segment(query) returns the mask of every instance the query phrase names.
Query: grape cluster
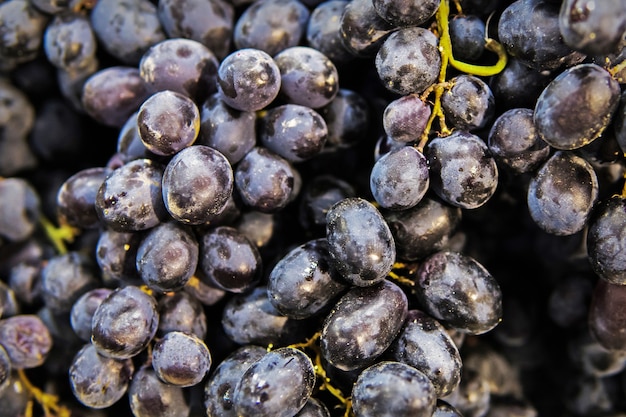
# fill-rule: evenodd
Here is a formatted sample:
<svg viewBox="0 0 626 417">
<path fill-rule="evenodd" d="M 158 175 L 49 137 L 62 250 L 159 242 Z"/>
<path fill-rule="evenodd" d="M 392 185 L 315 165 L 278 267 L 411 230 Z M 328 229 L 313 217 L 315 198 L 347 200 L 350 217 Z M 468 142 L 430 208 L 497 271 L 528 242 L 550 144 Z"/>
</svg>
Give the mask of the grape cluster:
<svg viewBox="0 0 626 417">
<path fill-rule="evenodd" d="M 0 2 L 0 417 L 487 417 L 512 416 L 619 417 L 626 414 L 626 4 L 622 0 L 6 0 Z"/>
</svg>

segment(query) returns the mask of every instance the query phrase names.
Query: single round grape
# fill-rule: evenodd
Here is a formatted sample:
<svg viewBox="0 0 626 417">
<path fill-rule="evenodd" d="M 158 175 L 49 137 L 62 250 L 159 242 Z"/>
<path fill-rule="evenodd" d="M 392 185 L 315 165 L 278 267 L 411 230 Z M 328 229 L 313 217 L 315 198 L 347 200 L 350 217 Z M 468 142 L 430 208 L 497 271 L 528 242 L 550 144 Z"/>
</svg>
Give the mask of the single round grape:
<svg viewBox="0 0 626 417">
<path fill-rule="evenodd" d="M 89 290 L 80 296 L 72 306 L 70 313 L 70 323 L 72 328 L 78 337 L 85 342 L 90 342 L 92 330 L 92 319 L 95 311 L 105 297 L 106 298 L 113 290 L 110 288 L 101 287 Z"/>
<path fill-rule="evenodd" d="M 261 281 L 263 263 L 259 251 L 252 241 L 232 226 L 219 226 L 198 235 L 200 246 L 200 253 L 198 269 L 200 273 L 200 279 L 206 283 L 228 292 L 237 293 L 247 292 Z"/>
<path fill-rule="evenodd" d="M 623 247 L 626 241 L 623 226 L 626 219 L 626 199 L 622 196 L 614 196 L 599 203 L 594 210 L 588 223 L 589 227 L 586 240 L 588 257 L 592 268 L 599 277 L 615 284 L 626 285 L 626 259 L 623 255 Z"/>
<path fill-rule="evenodd" d="M 97 48 L 97 42 L 89 18 L 81 14 L 67 13 L 63 13 L 56 16 L 47 26 L 43 37 L 44 49 L 47 58 L 54 66 L 68 70 L 76 68 L 80 68 L 88 66 L 88 62 L 94 59 Z"/>
<path fill-rule="evenodd" d="M 281 80 L 280 71 L 271 55 L 259 49 L 246 48 L 237 50 L 224 58 L 219 65 L 217 81 L 220 98 L 228 105 L 240 111 L 255 111 L 263 109 L 273 101 L 279 93 Z"/>
<path fill-rule="evenodd" d="M 498 283 L 485 267 L 473 258 L 457 252 L 447 251 L 439 251 L 425 259 L 419 266 L 416 290 L 416 295 L 422 310 L 441 322 L 445 327 L 450 327 L 471 335 L 483 334 L 490 331 L 498 325 L 502 319 L 502 292 Z"/>
<path fill-rule="evenodd" d="M 382 361 L 365 369 L 359 376 L 352 390 L 352 404 L 355 415 L 366 417 L 397 417 L 402 416 L 431 417 L 434 411 L 437 397 L 433 385 L 423 373 L 412 367 L 403 363 L 392 361 Z"/>
<path fill-rule="evenodd" d="M 200 339 L 204 340 L 207 334 L 207 319 L 204 307 L 200 300 L 193 295 L 185 291 L 176 291 L 174 292 L 165 294 L 159 298 L 157 307 L 159 318 L 159 322 L 156 336 L 161 337 L 170 332 L 177 331 L 195 335 Z"/>
<path fill-rule="evenodd" d="M 619 103 L 620 97 L 619 83 L 613 78 L 607 70 L 595 64 L 581 64 L 569 68 L 562 72 L 548 84 L 539 97 L 535 105 L 533 118 L 537 131 L 543 140 L 553 147 L 562 150 L 570 150 L 579 148 L 590 143 L 600 136 L 608 125 Z"/>
<path fill-rule="evenodd" d="M 0 142 L 8 141 L 11 142 L 15 140 L 22 139 L 30 133 L 34 127 L 36 116 L 35 108 L 31 100 L 22 89 L 6 78 L 0 79 L 0 114 L 2 114 L 2 119 L 0 119 L 0 125 L 3 129 L 0 133 Z M 15 1 L 16 5 L 23 2 Z M 0 8 L 5 5 L 3 2 Z"/>
<path fill-rule="evenodd" d="M 453 55 L 456 59 L 466 61 L 476 61 L 481 57 L 485 49 L 486 27 L 485 23 L 477 15 L 455 15 L 449 22 L 449 29 Z"/>
<path fill-rule="evenodd" d="M 154 94 L 144 101 L 139 110 L 137 117 L 139 132 L 142 141 L 148 150 L 158 155 L 168 156 L 173 155 L 194 143 L 199 133 L 200 125 L 200 112 L 193 100 L 182 94 L 165 89 Z"/>
<path fill-rule="evenodd" d="M 254 48 L 265 52 L 272 57 L 287 48 L 299 45 L 304 36 L 306 26 L 310 13 L 308 8 L 298 0 L 258 0 L 246 7 L 237 20 L 234 28 L 233 39 L 236 49 Z"/>
<path fill-rule="evenodd" d="M 213 52 L 203 44 L 195 40 L 183 38 L 171 38 L 159 42 L 153 45 L 143 54 L 139 63 L 140 74 L 149 89 L 154 93 L 161 91 L 168 90 L 186 95 L 197 103 L 201 103 L 217 90 L 217 70 L 219 66 L 219 61 Z"/>
<path fill-rule="evenodd" d="M 431 110 L 430 106 L 423 102 L 417 94 L 408 94 L 391 101 L 385 108 L 383 114 L 383 128 L 388 137 L 396 141 L 405 143 L 417 141 L 425 130 L 429 118 L 431 114 Z"/>
<path fill-rule="evenodd" d="M 595 340 L 608 350 L 613 351 L 623 351 L 626 347 L 626 332 L 624 331 L 626 324 L 626 314 L 620 307 L 626 301 L 626 286 L 612 283 L 604 279 L 598 279 L 595 284 L 588 312 L 588 319 L 589 329 Z"/>
<path fill-rule="evenodd" d="M 45 30 L 50 20 L 49 16 L 35 8 L 29 0 L 15 0 L 17 1 L 3 2 L 0 6 L 0 15 L 2 18 L 0 21 L 0 56 L 3 62 L 0 65 L 2 71 L 14 69 L 19 64 L 28 62 L 34 60 L 42 44 L 44 36 Z"/>
<path fill-rule="evenodd" d="M 35 262 L 23 261 L 10 268 L 10 272 L 8 280 L 8 285 L 14 293 L 17 300 L 21 306 L 28 306 L 36 304 L 41 301 L 41 288 L 40 273 L 43 266 Z M 0 318 L 3 314 L 0 306 Z"/>
<path fill-rule="evenodd" d="M 34 233 L 41 213 L 41 200 L 39 194 L 32 184 L 24 178 L 16 177 L 11 177 L 7 178 L 0 178 L 0 236 L 11 241 L 24 241 Z"/>
<path fill-rule="evenodd" d="M 460 382 L 461 377 L 462 361 L 459 351 L 453 340 L 441 323 L 424 312 L 415 310 L 409 310 L 402 329 L 388 350 L 390 359 L 409 365 L 422 372 L 431 382 L 438 398 L 444 397 L 456 389 Z"/>
<path fill-rule="evenodd" d="M 541 229 L 549 233 L 561 236 L 571 235 L 580 231 L 586 226 L 592 209 L 598 198 L 599 188 L 597 176 L 591 164 L 584 159 L 572 153 L 565 151 L 558 151 L 551 156 L 534 174 L 529 183 L 527 195 L 527 202 L 529 211 L 532 218 Z"/>
<path fill-rule="evenodd" d="M 142 291 L 139 287 L 130 285 L 117 288 L 102 301 L 94 313 L 92 323 L 92 342 L 100 354 L 114 359 L 125 359 L 133 357 L 145 349 L 156 334 L 159 318 L 157 308 L 157 303 L 154 297 Z"/>
<path fill-rule="evenodd" d="M 487 146 L 482 139 L 475 135 L 464 131 L 457 131 L 448 136 L 435 138 L 429 141 L 425 149 L 425 154 L 428 160 L 430 169 L 430 186 L 439 197 L 450 204 L 465 209 L 475 209 L 485 204 L 494 194 L 498 185 L 498 171 L 496 162 L 490 154 Z"/>
<path fill-rule="evenodd" d="M 152 228 L 168 218 L 168 213 L 162 195 L 162 182 L 164 166 L 150 159 L 138 159 L 129 162 L 111 172 L 104 181 L 100 188 L 96 197 L 95 206 L 99 217 L 105 225 L 118 232 L 132 232 Z"/>
<path fill-rule="evenodd" d="M 432 32 L 422 27 L 406 27 L 393 32 L 383 42 L 376 55 L 375 64 L 378 75 L 385 88 L 395 93 L 403 95 L 414 93 L 421 93 L 428 87 L 436 82 L 440 71 L 441 63 L 441 56 L 438 49 L 438 40 Z"/>
<path fill-rule="evenodd" d="M 399 27 L 416 26 L 420 26 L 434 16 L 440 4 L 440 0 L 426 0 L 418 2 L 399 0 L 374 0 L 373 4 L 376 11 L 379 16 L 394 26 Z"/>
<path fill-rule="evenodd" d="M 291 162 L 301 162 L 316 156 L 322 151 L 328 135 L 326 123 L 320 114 L 310 107 L 297 104 L 285 104 L 270 109 L 261 117 L 258 129 L 259 142 L 266 148 Z"/>
<path fill-rule="evenodd" d="M 89 408 L 98 409 L 108 408 L 120 400 L 126 393 L 134 372 L 134 366 L 131 359 L 119 360 L 100 355 L 94 345 L 87 343 L 75 355 L 69 368 L 69 379 L 72 392 L 79 402 Z"/>
<path fill-rule="evenodd" d="M 533 110 L 525 108 L 514 108 L 504 112 L 495 120 L 488 134 L 488 148 L 496 160 L 516 173 L 525 173 L 535 171 L 550 155 L 550 147 L 538 134 L 533 121 Z"/>
<path fill-rule="evenodd" d="M 323 357 L 336 368 L 344 371 L 348 371 L 371 365 L 391 345 L 403 326 L 408 310 L 408 300 L 402 289 L 392 282 L 385 280 L 376 285 L 365 287 L 353 287 L 339 299 L 332 311 L 328 314 L 324 322 L 320 339 L 320 346 Z"/>
<path fill-rule="evenodd" d="M 316 109 L 329 104 L 335 97 L 339 89 L 339 74 L 333 62 L 321 52 L 311 47 L 301 46 L 293 46 L 283 50 L 274 56 L 274 60 L 280 71 L 281 77 L 281 85 L 280 90 L 281 98 L 287 102 Z"/>
<path fill-rule="evenodd" d="M 380 17 L 375 8 L 371 0 L 352 0 L 346 6 L 341 16 L 339 31 L 344 46 L 350 53 L 356 57 L 364 58 L 375 56 L 382 43 L 396 28 L 391 24 Z"/>
<path fill-rule="evenodd" d="M 416 147 L 406 146 L 383 155 L 375 162 L 370 174 L 370 189 L 374 198 L 380 207 L 393 210 L 404 210 L 416 206 L 423 198 L 429 188 L 429 171 L 427 159 Z"/>
<path fill-rule="evenodd" d="M 100 187 L 111 170 L 104 167 L 93 167 L 83 169 L 75 173 L 66 180 L 58 190 L 56 199 L 58 215 L 63 222 L 75 227 L 87 229 L 95 228 L 101 225 L 95 207 L 96 196 Z"/>
<path fill-rule="evenodd" d="M 390 229 L 379 211 L 369 202 L 359 197 L 352 197 L 340 201 L 332 206 L 327 213 L 327 230 L 326 235 L 335 267 L 345 279 L 353 285 L 368 286 L 383 281 L 392 268 L 396 254 L 395 244 Z"/>
<path fill-rule="evenodd" d="M 211 355 L 209 350 L 203 340 L 192 334 L 176 331 L 172 331 L 167 333 L 156 342 L 152 350 L 152 365 L 158 377 L 167 384 L 183 387 L 190 387 L 199 384 L 208 372 L 211 365 Z"/>
<path fill-rule="evenodd" d="M 142 366 L 134 374 L 128 388 L 128 398 L 131 411 L 134 417 L 178 417 L 190 415 L 190 405 L 185 397 L 184 388 L 177 386 L 165 383 L 161 381 L 154 370 L 151 366 Z"/>
<path fill-rule="evenodd" d="M 367 134 L 369 127 L 371 111 L 369 104 L 361 94 L 353 90 L 340 88 L 334 99 L 327 105 L 317 110 L 321 114 L 325 121 L 327 126 L 328 134 L 325 147 L 349 148 L 360 142 Z"/>
<path fill-rule="evenodd" d="M 207 417 L 237 417 L 234 405 L 234 392 L 237 385 L 246 370 L 252 365 L 262 358 L 267 353 L 267 349 L 256 345 L 245 345 L 237 348 L 232 352 L 221 362 L 217 366 L 210 376 L 206 383 L 204 391 L 204 404 L 207 410 Z"/>
<path fill-rule="evenodd" d="M 447 120 L 456 129 L 467 131 L 474 131 L 482 128 L 492 121 L 495 111 L 495 100 L 492 92 L 487 83 L 475 76 L 463 74 L 451 79 L 452 87 L 444 92 L 441 98 L 441 105 Z"/>
<path fill-rule="evenodd" d="M 236 189 L 245 205 L 249 206 L 259 211 L 267 213 L 277 212 L 293 200 L 297 177 L 299 174 L 289 161 L 262 146 L 256 146 L 236 165 L 234 176 Z"/>
<path fill-rule="evenodd" d="M 102 230 L 99 236 L 95 252 L 96 260 L 102 274 L 103 281 L 108 282 L 116 282 L 123 281 L 138 284 L 141 280 L 136 269 L 136 252 L 143 237 L 143 233 L 133 232 L 118 232 L 111 229 L 107 228 Z"/>
<path fill-rule="evenodd" d="M 304 406 L 311 395 L 316 381 L 315 372 L 311 359 L 303 352 L 295 348 L 283 347 L 267 353 L 247 369 L 243 374 L 234 391 L 233 402 L 238 415 L 254 415 L 260 417 L 292 417 Z"/>
<path fill-rule="evenodd" d="M 215 149 L 202 145 L 195 145 L 182 150 L 171 159 L 165 168 L 162 181 L 163 200 L 166 208 L 172 217 L 182 223 L 193 225 L 207 223 L 225 208 L 234 188 L 234 175 L 232 167 L 225 156 Z"/>
<path fill-rule="evenodd" d="M 0 320 L 0 343 L 4 348 L 10 359 L 12 369 L 26 369 L 38 367 L 44 364 L 52 348 L 53 342 L 52 336 L 48 328 L 39 316 L 32 314 L 17 314 Z"/>
<path fill-rule="evenodd" d="M 160 224 L 149 230 L 142 240 L 137 250 L 136 261 L 136 268 L 143 281 L 150 289 L 160 292 L 178 291 L 187 283 L 197 269 L 199 256 L 199 244 L 192 230 L 177 222 L 170 221 Z"/>
<path fill-rule="evenodd" d="M 341 18 L 346 7 L 350 2 L 346 0 L 328 0 L 320 3 L 311 11 L 307 24 L 306 31 L 306 44 L 311 47 L 319 51 L 326 56 L 336 65 L 351 61 L 355 57 L 345 47 L 341 38 L 340 28 L 341 24 Z"/>
<path fill-rule="evenodd" d="M 309 241 L 291 250 L 280 259 L 269 274 L 267 286 L 269 300 L 280 313 L 290 318 L 299 319 L 307 318 L 316 315 L 328 307 L 347 287 L 339 275 L 332 266 L 327 240 L 323 238 Z"/>
</svg>

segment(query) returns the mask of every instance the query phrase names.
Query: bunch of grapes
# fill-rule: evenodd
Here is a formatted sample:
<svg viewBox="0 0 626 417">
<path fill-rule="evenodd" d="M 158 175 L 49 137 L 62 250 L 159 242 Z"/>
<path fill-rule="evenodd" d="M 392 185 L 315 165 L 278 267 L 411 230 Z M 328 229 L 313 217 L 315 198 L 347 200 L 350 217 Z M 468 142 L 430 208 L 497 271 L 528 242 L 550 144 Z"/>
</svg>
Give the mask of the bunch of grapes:
<svg viewBox="0 0 626 417">
<path fill-rule="evenodd" d="M 622 417 L 626 410 L 626 3 L 618 0 L 7 0 L 0 2 L 0 417 L 403 417 L 488 417 L 513 416 Z"/>
</svg>

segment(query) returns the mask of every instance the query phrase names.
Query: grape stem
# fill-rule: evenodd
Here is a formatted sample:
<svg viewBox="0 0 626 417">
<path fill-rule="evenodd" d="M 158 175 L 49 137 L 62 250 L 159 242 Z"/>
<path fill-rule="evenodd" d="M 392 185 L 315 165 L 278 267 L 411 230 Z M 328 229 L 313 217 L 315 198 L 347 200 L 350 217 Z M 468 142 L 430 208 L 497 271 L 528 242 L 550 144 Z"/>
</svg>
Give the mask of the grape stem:
<svg viewBox="0 0 626 417">
<path fill-rule="evenodd" d="M 59 400 L 57 396 L 43 392 L 42 390 L 31 383 L 23 369 L 18 369 L 17 371 L 20 381 L 26 389 L 31 397 L 40 404 L 44 412 L 45 417 L 71 417 L 71 411 L 65 407 L 58 404 Z M 25 411 L 25 417 L 32 417 L 33 411 L 33 404 L 30 400 Z"/>
<path fill-rule="evenodd" d="M 68 250 L 65 243 L 72 243 L 79 232 L 77 229 L 66 224 L 63 224 L 57 227 L 49 220 L 44 215 L 40 215 L 39 221 L 46 235 L 53 245 L 58 253 L 61 255 L 67 254 Z"/>
</svg>

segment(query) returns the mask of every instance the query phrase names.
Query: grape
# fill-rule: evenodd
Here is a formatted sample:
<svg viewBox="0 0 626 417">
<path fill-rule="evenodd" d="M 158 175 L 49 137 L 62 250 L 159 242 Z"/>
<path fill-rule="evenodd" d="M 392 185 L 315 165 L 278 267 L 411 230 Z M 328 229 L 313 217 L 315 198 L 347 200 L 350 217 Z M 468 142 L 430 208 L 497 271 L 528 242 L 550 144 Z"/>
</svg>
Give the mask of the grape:
<svg viewBox="0 0 626 417">
<path fill-rule="evenodd" d="M 382 83 L 388 90 L 400 94 L 420 93 L 436 81 L 441 67 L 441 57 L 438 51 L 438 41 L 435 35 L 426 29 L 419 27 L 406 27 L 393 32 L 383 42 L 376 55 L 375 61 L 376 69 Z"/>
<path fill-rule="evenodd" d="M 587 237 L 587 250 L 591 266 L 598 276 L 614 284 L 622 285 L 626 284 L 626 266 L 622 255 L 622 247 L 624 239 L 623 226 L 626 200 L 621 196 L 614 196 L 597 205 L 589 222 L 589 227 Z"/>
<path fill-rule="evenodd" d="M 14 371 L 10 374 L 7 386 L 4 390 L 0 391 L 0 405 L 4 413 L 8 415 L 20 415 L 24 413 L 31 398 L 23 383 L 16 372 Z"/>
<path fill-rule="evenodd" d="M 528 186 L 527 199 L 528 208 L 532 218 L 539 227 L 549 233 L 561 236 L 571 235 L 582 230 L 587 223 L 592 209 L 598 198 L 598 180 L 592 165 L 584 159 L 566 151 L 560 151 L 555 153 L 535 172 Z"/>
<path fill-rule="evenodd" d="M 603 68 L 595 64 L 581 64 L 569 68 L 558 75 L 543 91 L 537 100 L 534 110 L 533 118 L 537 131 L 543 140 L 553 147 L 562 150 L 570 150 L 579 148 L 594 141 L 606 128 L 619 103 L 620 91 L 618 82 Z"/>
<path fill-rule="evenodd" d="M 41 300 L 41 289 L 40 274 L 42 265 L 25 261 L 11 267 L 8 282 L 9 286 L 13 291 L 21 306 L 33 305 Z M 0 310 L 0 316 L 2 316 L 2 312 Z"/>
<path fill-rule="evenodd" d="M 19 314 L 14 316 L 5 318 L 0 321 L 0 343 L 4 348 L 10 359 L 12 369 L 26 369 L 33 368 L 43 365 L 52 348 L 53 340 L 49 330 L 42 320 L 37 315 L 29 314 Z"/>
<path fill-rule="evenodd" d="M 487 84 L 479 78 L 471 75 L 460 75 L 451 79 L 452 87 L 443 94 L 441 100 L 441 104 L 447 120 L 457 129 L 465 131 L 474 131 L 485 127 L 492 119 L 495 112 L 495 100 L 492 92 Z"/>
<path fill-rule="evenodd" d="M 165 207 L 173 218 L 182 223 L 192 225 L 208 223 L 225 209 L 234 187 L 234 174 L 231 166 L 225 156 L 215 149 L 202 145 L 195 145 L 182 150 L 171 159 L 165 168 L 162 181 L 162 191 Z"/>
<path fill-rule="evenodd" d="M 199 299 L 184 291 L 175 291 L 177 292 L 167 293 L 159 298 L 157 307 L 159 318 L 159 322 L 156 336 L 161 337 L 170 332 L 177 331 L 194 335 L 203 341 L 207 333 L 207 320 L 205 311 L 203 306 Z"/>
<path fill-rule="evenodd" d="M 152 352 L 152 365 L 157 375 L 160 379 L 168 384 L 183 387 L 188 387 L 196 385 L 200 383 L 208 372 L 211 365 L 211 356 L 208 348 L 204 342 L 199 338 L 192 334 L 176 331 L 172 331 L 167 333 L 155 343 Z"/>
<path fill-rule="evenodd" d="M 460 354 L 451 337 L 441 323 L 420 310 L 409 310 L 403 328 L 389 348 L 389 355 L 393 360 L 407 364 L 422 372 L 431 382 L 438 398 L 446 396 L 456 389 L 460 382 L 462 362 Z"/>
<path fill-rule="evenodd" d="M 294 417 L 329 417 L 331 416 L 330 412 L 324 403 L 312 397 L 310 397 L 307 401 L 304 406 Z"/>
<path fill-rule="evenodd" d="M 98 409 L 110 407 L 122 398 L 126 393 L 134 371 L 133 361 L 129 359 L 121 360 L 110 358 L 100 355 L 94 345 L 87 343 L 75 354 L 69 369 L 69 379 L 72 392 L 78 401 L 88 407 Z"/>
<path fill-rule="evenodd" d="M 392 416 L 404 416 L 429 417 L 433 415 L 437 398 L 432 383 L 423 373 L 408 365 L 399 362 L 389 361 L 382 361 L 365 369 L 359 376 L 352 390 L 352 396 L 353 408 L 356 415 L 365 417 Z"/>
<path fill-rule="evenodd" d="M 70 311 L 70 324 L 77 336 L 85 342 L 90 342 L 92 330 L 92 319 L 95 311 L 105 297 L 106 298 L 113 290 L 109 288 L 102 287 L 92 289 L 82 294 L 74 303 Z"/>
<path fill-rule="evenodd" d="M 449 28 L 452 46 L 452 50 L 455 58 L 467 61 L 476 61 L 483 55 L 486 35 L 486 25 L 477 15 L 456 15 L 449 23 Z"/>
<path fill-rule="evenodd" d="M 320 341 L 322 355 L 329 363 L 343 371 L 348 371 L 371 365 L 392 343 L 402 328 L 408 309 L 408 301 L 406 296 L 398 286 L 389 281 L 386 280 L 370 287 L 354 287 L 342 296 L 336 304 L 334 309 L 326 316 L 322 330 Z"/>
<path fill-rule="evenodd" d="M 351 61 L 354 57 L 346 48 L 341 40 L 340 27 L 341 18 L 346 7 L 350 2 L 346 0 L 328 0 L 320 2 L 311 12 L 306 27 L 306 44 L 312 48 L 317 50 L 329 58 L 336 66 Z"/>
<path fill-rule="evenodd" d="M 427 159 L 416 147 L 406 146 L 383 155 L 375 162 L 370 175 L 370 188 L 376 202 L 383 208 L 394 210 L 404 210 L 416 206 L 422 199 L 428 190 L 429 186 L 429 171 Z"/>
<path fill-rule="evenodd" d="M 395 244 L 389 228 L 379 211 L 369 202 L 359 197 L 353 197 L 341 200 L 332 206 L 327 213 L 327 222 L 326 235 L 334 265 L 343 277 L 353 285 L 368 286 L 383 281 L 392 268 L 396 256 Z"/>
<path fill-rule="evenodd" d="M 128 388 L 128 398 L 130 405 L 130 409 L 134 417 L 177 417 L 189 415 L 190 410 L 190 406 L 185 398 L 183 388 L 173 385 L 167 384 L 161 381 L 151 366 L 142 366 L 135 372 Z"/>
<path fill-rule="evenodd" d="M 431 110 L 429 106 L 421 100 L 417 94 L 408 94 L 392 101 L 385 107 L 383 115 L 383 127 L 385 132 L 389 138 L 395 141 L 406 143 L 417 141 L 420 137 L 426 127 L 429 118 L 431 114 Z"/>
<path fill-rule="evenodd" d="M 272 102 L 279 95 L 281 78 L 279 69 L 271 55 L 262 50 L 253 48 L 244 48 L 232 53 L 225 57 L 221 62 L 218 68 L 218 75 L 217 80 L 219 97 L 228 105 L 240 111 L 254 111 L 261 110 Z"/>
<path fill-rule="evenodd" d="M 0 344 L 0 394 L 8 387 L 10 383 L 12 370 L 10 358 L 5 348 Z"/>
<path fill-rule="evenodd" d="M 291 250 L 279 260 L 269 274 L 267 286 L 268 296 L 271 303 L 281 314 L 294 319 L 301 319 L 313 316 L 328 308 L 331 304 L 347 287 L 339 275 L 332 267 L 328 245 L 326 239 L 320 238 L 305 243 Z"/>
<path fill-rule="evenodd" d="M 0 56 L 4 62 L 0 63 L 0 67 L 3 71 L 12 69 L 19 64 L 31 61 L 35 58 L 40 47 L 42 45 L 43 35 L 50 19 L 46 14 L 42 13 L 32 6 L 29 0 L 15 0 L 8 2 L 3 2 L 0 6 L 0 40 Z"/>
<path fill-rule="evenodd" d="M 178 291 L 187 283 L 197 268 L 199 256 L 199 244 L 193 232 L 185 226 L 175 222 L 166 222 L 158 225 L 148 231 L 137 248 L 136 263 L 136 268 L 144 283 L 151 289 L 159 292 Z"/>
<path fill-rule="evenodd" d="M 549 72 L 541 71 L 527 66 L 520 60 L 514 57 L 510 57 L 504 70 L 498 74 L 490 78 L 489 85 L 494 95 L 498 109 L 504 110 L 514 108 L 534 108 L 535 103 L 537 98 L 552 78 Z"/>
<path fill-rule="evenodd" d="M 428 142 L 424 152 L 428 160 L 430 168 L 430 185 L 433 191 L 442 199 L 448 203 L 464 209 L 475 209 L 485 204 L 494 194 L 498 185 L 498 171 L 496 162 L 490 154 L 487 145 L 477 136 L 471 133 L 463 131 L 457 131 L 448 136 L 435 138 Z"/>
<path fill-rule="evenodd" d="M 303 352 L 294 348 L 284 347 L 269 352 L 259 359 L 244 372 L 236 386 L 233 395 L 233 403 L 238 415 L 253 415 L 261 417 L 277 416 L 284 417 L 291 417 L 304 407 L 311 395 L 316 381 L 314 368 L 310 358 Z"/>
<path fill-rule="evenodd" d="M 400 0 L 374 0 L 373 3 L 375 9 L 379 16 L 394 26 L 402 27 L 411 26 L 420 26 L 433 17 L 439 6 L 441 0 L 432 0 L 422 1 L 418 3 L 412 2 L 407 2 Z"/>
<path fill-rule="evenodd" d="M 325 55 L 314 48 L 303 46 L 294 46 L 282 50 L 273 57 L 280 71 L 281 79 L 280 95 L 286 102 L 305 106 L 316 109 L 329 104 L 335 97 L 339 89 L 338 71 L 333 62 Z"/>
<path fill-rule="evenodd" d="M 24 241 L 34 233 L 41 210 L 41 201 L 38 193 L 32 185 L 26 180 L 22 178 L 16 177 L 14 178 L 0 178 L 0 221 L 0 236 L 12 241 Z"/>
<path fill-rule="evenodd" d="M 101 62 L 96 54 L 96 58 L 90 61 L 87 67 L 76 70 L 67 71 L 62 69 L 57 69 L 56 74 L 56 81 L 63 99 L 67 101 L 75 111 L 82 113 L 86 112 L 85 104 L 83 101 L 83 88 L 86 82 L 102 68 Z M 122 120 L 115 120 L 113 123 L 118 127 Z M 124 116 L 113 115 L 113 119 L 117 118 L 122 119 Z M 133 102 L 132 105 L 137 107 L 140 105 Z M 94 110 L 92 114 L 96 114 L 97 110 Z M 115 98 L 111 98 L 110 101 L 115 101 Z M 96 86 L 99 91 L 100 86 Z M 95 100 L 94 97 L 88 99 Z M 100 91 L 106 91 L 106 88 L 102 90 Z M 108 111 L 113 112 L 110 108 Z M 129 114 L 132 112 L 125 112 Z M 108 83 L 110 80 L 106 80 Z M 89 105 L 95 105 L 90 103 Z M 109 106 L 105 104 L 105 107 Z"/>
<path fill-rule="evenodd" d="M 100 221 L 95 208 L 95 202 L 97 193 L 100 187 L 111 170 L 104 167 L 93 167 L 84 169 L 77 172 L 67 179 L 59 189 L 57 195 L 57 208 L 59 215 L 63 222 L 76 227 L 88 229 L 100 226 Z"/>
<path fill-rule="evenodd" d="M 68 70 L 75 68 L 83 68 L 87 66 L 89 61 L 94 59 L 97 48 L 97 41 L 90 22 L 88 18 L 78 14 L 64 13 L 56 16 L 47 26 L 43 37 L 45 54 L 49 61 L 55 66 Z"/>
<path fill-rule="evenodd" d="M 189 295 L 200 303 L 205 306 L 211 306 L 215 305 L 225 297 L 227 293 L 222 290 L 205 284 L 194 276 L 187 283 L 183 288 L 182 292 Z M 198 326 L 205 326 L 206 322 L 200 319 L 200 321 L 194 324 L 194 328 Z M 163 319 L 166 326 L 167 324 L 167 312 L 164 312 L 165 316 Z M 200 334 L 200 332 L 195 330 L 187 330 L 195 334 Z M 194 318 L 195 316 L 188 313 L 187 318 Z"/>
<path fill-rule="evenodd" d="M 347 148 L 355 145 L 365 137 L 369 123 L 369 117 L 371 113 L 368 103 L 363 96 L 353 90 L 340 88 L 335 97 L 329 104 L 317 110 L 322 116 L 326 122 L 328 134 L 325 147 L 329 148 L 332 146 L 339 148 Z"/>
<path fill-rule="evenodd" d="M 492 275 L 477 261 L 472 257 L 457 252 L 445 251 L 439 251 L 425 259 L 419 266 L 417 284 L 415 288 L 417 298 L 423 310 L 447 327 L 452 327 L 468 334 L 474 335 L 486 333 L 496 327 L 502 318 L 502 292 L 498 283 Z"/>
<path fill-rule="evenodd" d="M 92 323 L 92 342 L 100 354 L 115 359 L 125 359 L 133 357 L 145 349 L 156 334 L 159 319 L 156 300 L 136 286 L 130 285 L 117 288 L 102 301 L 94 313 Z"/>
<path fill-rule="evenodd" d="M 341 16 L 339 30 L 342 42 L 345 48 L 353 55 L 360 58 L 370 57 L 376 55 L 377 51 L 388 35 L 394 31 L 395 27 L 380 17 L 375 8 L 371 0 L 352 0 L 346 6 Z"/>
<path fill-rule="evenodd" d="M 265 348 L 254 345 L 244 345 L 236 349 L 232 352 L 221 362 L 217 366 L 207 381 L 204 390 L 204 404 L 207 409 L 207 417 L 233 417 L 237 416 L 234 406 L 234 391 L 238 383 L 246 370 L 252 365 L 262 358 L 268 352 Z"/>
<path fill-rule="evenodd" d="M 345 198 L 356 196 L 355 188 L 347 182 L 331 175 L 321 175 L 313 178 L 304 186 L 299 199 L 300 203 L 299 208 L 299 220 L 302 226 L 308 229 L 315 229 L 325 234 L 326 220 L 326 214 L 329 208 L 334 204 Z"/>
<path fill-rule="evenodd" d="M 118 232 L 111 229 L 105 229 L 100 233 L 96 247 L 95 255 L 98 266 L 102 274 L 103 281 L 108 282 L 122 281 L 140 284 L 141 280 L 136 269 L 136 256 L 139 245 L 144 235 L 138 232 Z"/>
</svg>

